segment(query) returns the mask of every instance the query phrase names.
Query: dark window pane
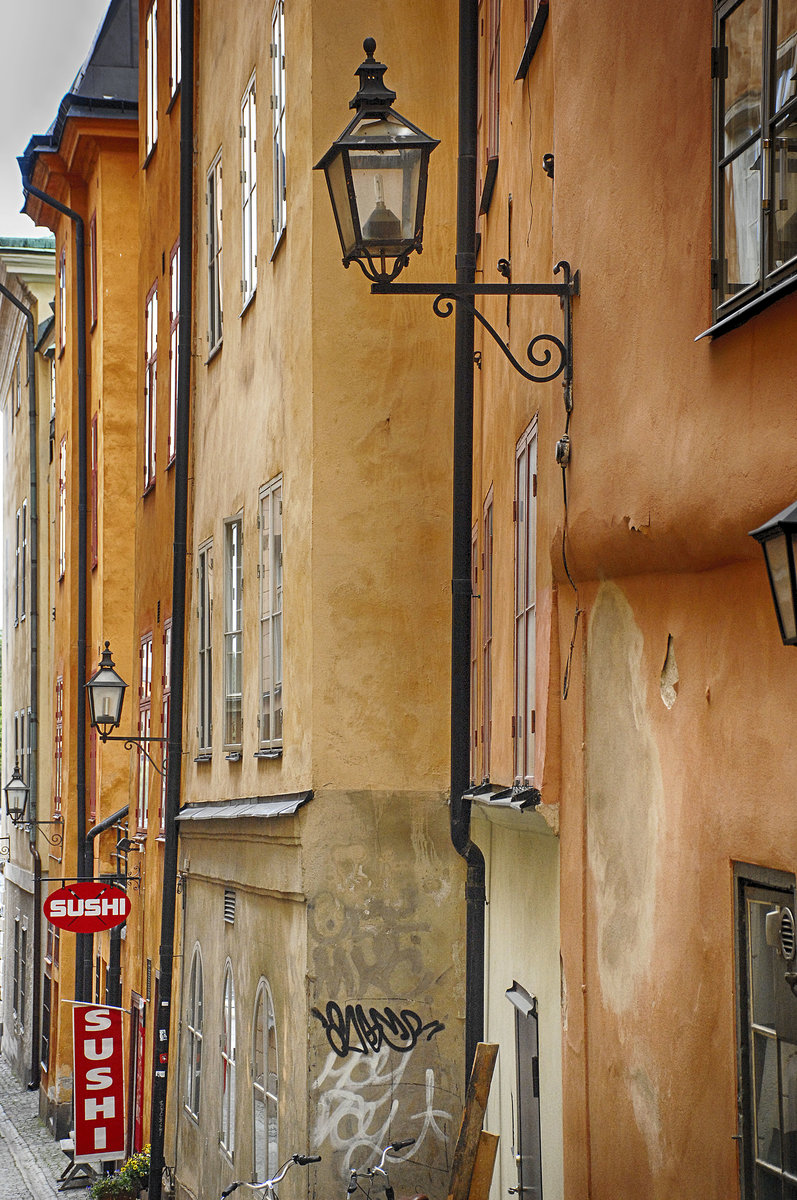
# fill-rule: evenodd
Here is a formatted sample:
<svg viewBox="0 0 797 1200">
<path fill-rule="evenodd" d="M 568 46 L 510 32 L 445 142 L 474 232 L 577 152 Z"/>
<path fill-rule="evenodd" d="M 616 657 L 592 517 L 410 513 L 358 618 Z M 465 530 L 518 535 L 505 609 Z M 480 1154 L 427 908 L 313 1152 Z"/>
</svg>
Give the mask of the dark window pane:
<svg viewBox="0 0 797 1200">
<path fill-rule="evenodd" d="M 723 121 L 725 154 L 729 153 L 758 131 L 761 125 L 762 61 L 762 0 L 746 0 L 729 15 L 724 24 L 724 44 L 727 50 L 728 70 L 724 91 L 724 108 Z"/>
<path fill-rule="evenodd" d="M 726 277 L 726 298 L 758 281 L 760 272 L 761 153 L 758 140 L 743 151 L 726 166 L 723 175 L 723 204 L 722 208 Z"/>
<path fill-rule="evenodd" d="M 756 1155 L 758 1159 L 777 1167 L 781 1166 L 781 1158 L 778 1085 L 777 1039 L 754 1032 L 753 1041 L 753 1060 L 755 1087 Z"/>
</svg>

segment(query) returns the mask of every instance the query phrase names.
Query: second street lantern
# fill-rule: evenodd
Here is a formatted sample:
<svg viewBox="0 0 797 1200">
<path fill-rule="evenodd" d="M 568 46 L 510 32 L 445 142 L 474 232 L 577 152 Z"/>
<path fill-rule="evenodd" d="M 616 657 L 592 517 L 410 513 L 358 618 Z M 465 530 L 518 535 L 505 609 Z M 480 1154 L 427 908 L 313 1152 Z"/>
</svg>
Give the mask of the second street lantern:
<svg viewBox="0 0 797 1200">
<path fill-rule="evenodd" d="M 346 265 L 356 260 L 368 278 L 381 283 L 393 281 L 408 261 L 411 251 L 421 252 L 429 156 L 438 143 L 391 107 L 397 95 L 385 87 L 383 77 L 387 65 L 374 61 L 375 40 L 368 37 L 363 43 L 366 59 L 357 70 L 361 86 L 350 104 L 357 114 L 315 167 L 324 170 Z"/>
</svg>

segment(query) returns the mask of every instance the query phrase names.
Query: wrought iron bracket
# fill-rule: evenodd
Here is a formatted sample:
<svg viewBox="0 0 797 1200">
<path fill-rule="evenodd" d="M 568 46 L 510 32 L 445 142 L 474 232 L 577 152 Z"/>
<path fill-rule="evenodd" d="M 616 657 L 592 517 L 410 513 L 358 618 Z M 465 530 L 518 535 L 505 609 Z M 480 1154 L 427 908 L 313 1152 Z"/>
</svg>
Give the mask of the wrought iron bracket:
<svg viewBox="0 0 797 1200">
<path fill-rule="evenodd" d="M 563 282 L 531 284 L 513 283 L 499 284 L 373 283 L 371 289 L 373 295 L 434 295 L 433 310 L 438 317 L 450 317 L 456 304 L 463 304 L 486 330 L 518 373 L 530 382 L 545 383 L 562 376 L 566 412 L 571 413 L 573 404 L 572 391 L 573 355 L 572 338 L 572 299 L 580 294 L 580 272 L 572 272 L 569 262 L 562 260 L 554 266 L 554 276 L 562 274 Z M 554 296 L 559 298 L 563 313 L 563 338 L 547 333 L 537 334 L 528 344 L 526 355 L 534 368 L 542 369 L 543 373 L 527 370 L 514 355 L 508 345 L 474 304 L 473 298 L 479 296 Z"/>
<path fill-rule="evenodd" d="M 124 743 L 124 748 L 130 750 L 135 749 L 149 761 L 155 771 L 162 777 L 165 773 L 165 769 L 157 763 L 144 747 L 143 743 L 157 743 L 162 745 L 168 743 L 168 738 L 160 737 L 137 737 L 118 735 L 103 734 L 98 730 L 100 740 L 104 743 L 108 741 L 120 741 Z"/>
<path fill-rule="evenodd" d="M 50 846 L 55 847 L 62 846 L 63 842 L 63 833 L 55 832 L 51 836 L 44 832 L 42 827 L 46 825 L 63 825 L 61 820 L 54 821 L 23 821 L 14 826 L 30 835 L 33 829 L 39 831 Z"/>
</svg>

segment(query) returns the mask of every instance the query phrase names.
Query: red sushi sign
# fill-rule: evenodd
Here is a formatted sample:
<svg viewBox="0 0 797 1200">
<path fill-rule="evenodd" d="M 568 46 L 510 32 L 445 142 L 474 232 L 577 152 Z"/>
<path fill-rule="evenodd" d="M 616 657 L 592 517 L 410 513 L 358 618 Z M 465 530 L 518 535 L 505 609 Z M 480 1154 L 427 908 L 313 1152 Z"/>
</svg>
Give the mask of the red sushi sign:
<svg viewBox="0 0 797 1200">
<path fill-rule="evenodd" d="M 59 889 L 49 895 L 43 905 L 44 915 L 51 924 L 61 929 L 79 933 L 93 933 L 110 929 L 123 923 L 129 914 L 131 903 L 126 893 L 114 885 L 91 881 L 80 881 Z"/>
</svg>

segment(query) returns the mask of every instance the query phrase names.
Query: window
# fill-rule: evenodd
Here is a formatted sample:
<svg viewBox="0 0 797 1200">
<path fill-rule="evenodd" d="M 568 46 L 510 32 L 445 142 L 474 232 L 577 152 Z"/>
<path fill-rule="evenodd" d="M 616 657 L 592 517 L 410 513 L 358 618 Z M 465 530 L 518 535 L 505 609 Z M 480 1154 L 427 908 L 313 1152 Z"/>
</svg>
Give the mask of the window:
<svg viewBox="0 0 797 1200">
<path fill-rule="evenodd" d="M 66 247 L 63 246 L 60 253 L 58 273 L 58 344 L 59 354 L 63 352 L 66 344 Z"/>
<path fill-rule="evenodd" d="M 794 877 L 777 872 L 739 865 L 735 868 L 736 897 L 739 1065 L 741 1177 L 743 1200 L 786 1200 L 797 1195 L 797 1001 L 785 979 L 785 973 L 794 970 L 794 962 L 781 953 L 780 932 L 785 908 L 794 916 Z M 790 953 L 794 953 L 793 926 Z"/>
<path fill-rule="evenodd" d="M 482 586 L 482 773 L 485 778 L 489 778 L 490 771 L 492 682 L 492 587 L 493 565 L 493 493 L 491 488 L 484 505 L 483 515 Z"/>
<path fill-rule="evenodd" d="M 486 7 L 486 21 L 482 16 L 482 27 L 487 40 L 484 52 L 485 77 L 483 103 L 486 121 L 482 126 L 482 141 L 484 162 L 479 213 L 486 213 L 489 208 L 497 172 L 499 147 L 500 48 L 501 0 L 484 0 L 483 11 Z"/>
<path fill-rule="evenodd" d="M 715 92 L 714 217 L 715 249 L 712 275 L 717 320 L 759 299 L 786 282 L 797 282 L 797 7 L 774 0 L 723 0 L 715 5 Z"/>
<path fill-rule="evenodd" d="M 91 422 L 90 447 L 91 510 L 91 569 L 96 568 L 98 561 L 98 417 L 96 413 Z"/>
<path fill-rule="evenodd" d="M 207 176 L 206 200 L 208 212 L 208 330 L 207 337 L 209 354 L 221 343 L 223 322 L 222 303 L 222 174 L 221 151 L 219 151 L 211 166 Z"/>
<path fill-rule="evenodd" d="M 203 1029 L 203 971 L 200 951 L 198 944 L 194 949 L 190 973 L 188 1003 L 186 1015 L 186 1066 L 184 1100 L 185 1109 L 198 1120 L 200 1109 Z"/>
<path fill-rule="evenodd" d="M 90 253 L 90 328 L 94 328 L 97 322 L 98 310 L 98 286 L 97 263 L 97 235 L 96 212 L 90 217 L 89 231 Z"/>
<path fill-rule="evenodd" d="M 27 540 L 28 536 L 27 527 L 27 500 L 24 500 L 21 508 L 21 544 L 20 567 L 20 619 L 24 619 L 26 615 L 26 584 L 27 562 Z"/>
<path fill-rule="evenodd" d="M 12 1006 L 15 1020 L 20 1030 L 24 1028 L 26 1015 L 26 985 L 27 963 L 27 918 L 17 913 L 14 922 L 13 975 L 13 985 Z"/>
<path fill-rule="evenodd" d="M 142 637 L 140 645 L 139 708 L 138 733 L 141 738 L 149 738 L 151 734 L 152 664 L 153 642 L 152 633 L 147 633 Z M 138 757 L 138 783 L 137 828 L 139 832 L 146 832 L 148 825 L 149 775 L 149 760 L 141 753 Z"/>
<path fill-rule="evenodd" d="M 46 1072 L 49 1068 L 50 1040 L 50 1030 L 52 995 L 52 988 L 51 969 L 48 964 L 45 968 L 42 981 L 42 1002 L 41 1025 L 40 1056 L 41 1066 Z"/>
<path fill-rule="evenodd" d="M 97 755 L 97 729 L 92 726 L 89 731 L 89 752 L 88 775 L 89 797 L 89 819 L 92 824 L 96 821 L 97 805 L 97 772 L 98 768 Z"/>
<path fill-rule="evenodd" d="M 58 484 L 58 578 L 63 579 L 65 574 L 66 556 L 66 471 L 67 467 L 66 434 L 61 439 L 59 451 Z"/>
<path fill-rule="evenodd" d="M 252 1053 L 253 1069 L 253 1178 L 257 1180 L 273 1177 L 279 1167 L 278 1132 L 278 1061 L 274 1007 L 270 988 L 266 980 L 261 979 L 256 996 L 253 1026 L 253 1049 Z"/>
<path fill-rule="evenodd" d="M 157 88 L 157 0 L 154 0 L 146 16 L 146 39 L 145 43 L 146 61 L 146 125 L 145 129 L 146 145 L 146 157 L 148 158 L 155 146 L 158 135 Z"/>
<path fill-rule="evenodd" d="M 515 710 L 513 720 L 514 764 L 515 779 L 522 784 L 532 783 L 534 775 L 536 637 L 536 552 L 537 428 L 536 419 L 519 440 L 516 452 L 516 471 L 514 517 L 515 529 L 515 622 L 514 653 L 515 675 Z"/>
<path fill-rule="evenodd" d="M 178 358 L 179 344 L 179 301 L 180 257 L 179 242 L 172 249 L 170 260 L 170 318 L 169 365 L 169 404 L 168 455 L 168 464 L 175 460 L 176 449 L 176 430 L 179 362 Z"/>
<path fill-rule="evenodd" d="M 170 94 L 173 98 L 179 88 L 181 77 L 181 0 L 170 0 Z"/>
<path fill-rule="evenodd" d="M 272 31 L 270 51 L 272 62 L 272 98 L 273 174 L 273 215 L 272 219 L 273 243 L 275 249 L 286 227 L 286 156 L 285 133 L 285 89 L 284 6 L 284 0 L 277 0 L 272 13 Z"/>
<path fill-rule="evenodd" d="M 222 1062 L 222 1111 L 221 1146 L 232 1159 L 235 1145 L 235 1126 L 236 1110 L 235 1099 L 236 1077 L 236 1028 L 234 987 L 231 966 L 228 960 L 225 972 L 223 997 Z"/>
<path fill-rule="evenodd" d="M 516 1088 L 516 1100 L 517 1116 L 515 1158 L 518 1175 L 517 1195 L 535 1200 L 543 1200 L 542 1175 L 540 1109 L 538 1029 L 537 999 L 515 982 L 506 993 L 515 1010 Z"/>
<path fill-rule="evenodd" d="M 161 733 L 164 738 L 168 738 L 170 722 L 171 664 L 172 622 L 170 618 L 164 621 L 163 636 L 163 665 L 161 715 Z M 164 741 L 162 763 L 163 773 L 161 782 L 159 812 L 159 829 L 162 833 L 165 828 L 166 794 L 166 780 L 168 757 L 168 748 Z"/>
<path fill-rule="evenodd" d="M 14 598 L 14 624 L 17 625 L 19 621 L 20 611 L 20 574 L 21 540 L 20 536 L 21 528 L 21 510 L 17 508 L 15 519 L 15 581 Z"/>
<path fill-rule="evenodd" d="M 256 154 L 256 97 L 255 76 L 253 73 L 241 103 L 241 126 L 242 161 L 241 174 L 242 235 L 242 284 L 243 304 L 247 303 L 254 293 L 257 281 L 257 218 L 256 193 L 257 177 Z"/>
<path fill-rule="evenodd" d="M 59 676 L 56 680 L 55 687 L 55 726 L 54 749 L 54 774 L 53 811 L 55 815 L 60 814 L 62 806 L 62 777 L 63 755 L 63 717 L 64 711 L 63 696 L 64 692 L 63 677 Z"/>
<path fill-rule="evenodd" d="M 157 370 L 157 325 L 158 309 L 157 284 L 154 284 L 147 297 L 145 312 L 145 383 L 144 446 L 144 490 L 147 491 L 155 483 L 156 442 Z"/>
<path fill-rule="evenodd" d="M 198 656 L 198 714 L 197 733 L 199 754 L 210 753 L 212 741 L 212 648 L 211 631 L 212 609 L 212 542 L 208 542 L 199 548 L 197 572 L 197 617 L 198 627 L 197 634 Z"/>
<path fill-rule="evenodd" d="M 283 710 L 282 650 L 283 644 L 282 593 L 282 477 L 274 480 L 261 489 L 259 500 L 260 552 L 260 631 L 261 697 L 259 720 L 259 742 L 262 749 L 277 749 L 282 746 Z"/>
<path fill-rule="evenodd" d="M 21 393 L 22 389 L 21 382 L 21 363 L 20 358 L 17 358 L 14 373 L 14 409 L 16 414 L 19 414 L 21 406 Z"/>
<path fill-rule="evenodd" d="M 242 516 L 225 521 L 224 534 L 224 646 L 225 650 L 224 677 L 225 708 L 224 713 L 224 742 L 226 747 L 239 748 L 242 741 L 242 694 L 243 612 L 242 597 L 243 575 L 242 544 Z"/>
<path fill-rule="evenodd" d="M 479 746 L 478 729 L 478 659 L 479 655 L 478 638 L 478 526 L 473 525 L 471 537 L 471 609 L 470 638 L 470 673 L 471 753 L 470 776 L 474 785 L 478 780 L 478 750 Z"/>
</svg>

